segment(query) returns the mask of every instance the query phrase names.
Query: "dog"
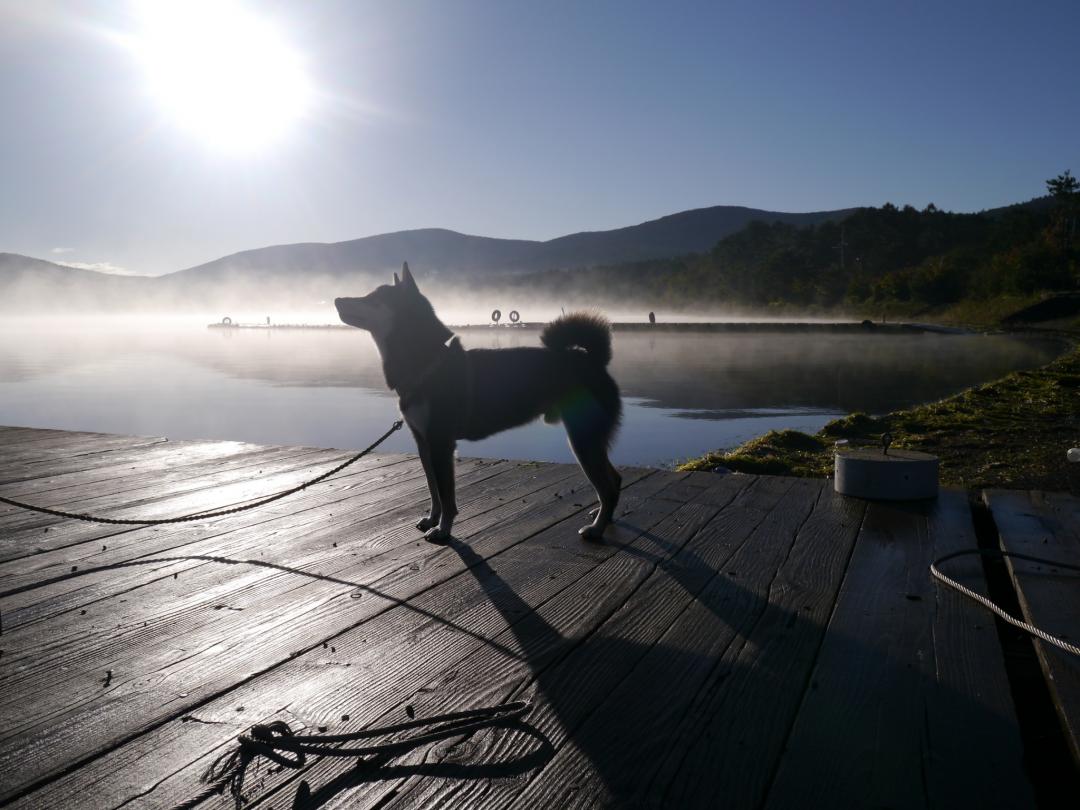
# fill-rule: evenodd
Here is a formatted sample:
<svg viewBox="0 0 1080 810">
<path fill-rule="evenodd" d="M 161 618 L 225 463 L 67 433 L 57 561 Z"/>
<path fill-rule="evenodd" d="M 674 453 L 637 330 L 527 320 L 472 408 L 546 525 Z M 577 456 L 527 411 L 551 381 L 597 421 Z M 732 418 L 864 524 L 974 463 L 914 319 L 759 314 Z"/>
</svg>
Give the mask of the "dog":
<svg viewBox="0 0 1080 810">
<path fill-rule="evenodd" d="M 566 314 L 547 325 L 539 337 L 543 346 L 500 349 L 464 349 L 459 339 L 440 321 L 428 299 L 421 293 L 406 262 L 399 277 L 361 298 L 336 298 L 335 305 L 342 322 L 370 332 L 379 351 L 387 386 L 398 394 L 401 413 L 415 439 L 431 496 L 431 512 L 416 524 L 430 542 L 449 540 L 456 515 L 454 453 L 458 439 L 477 440 L 543 417 L 547 423 L 562 421 L 575 456 L 598 496 L 599 508 L 592 523 L 579 530 L 584 538 L 599 538 L 612 520 L 623 481 L 607 455 L 621 420 L 620 390 L 606 368 L 612 357 L 610 324 L 603 317 L 588 313 Z"/>
</svg>

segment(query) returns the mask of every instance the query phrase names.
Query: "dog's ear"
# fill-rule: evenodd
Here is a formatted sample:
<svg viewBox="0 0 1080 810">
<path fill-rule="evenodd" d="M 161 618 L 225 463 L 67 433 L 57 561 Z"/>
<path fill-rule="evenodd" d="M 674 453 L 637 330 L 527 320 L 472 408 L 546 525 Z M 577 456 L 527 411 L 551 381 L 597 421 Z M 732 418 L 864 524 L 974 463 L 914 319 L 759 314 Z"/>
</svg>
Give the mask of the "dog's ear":
<svg viewBox="0 0 1080 810">
<path fill-rule="evenodd" d="M 402 271 L 401 284 L 412 292 L 419 292 L 418 288 L 407 263 L 408 262 L 403 263 Z"/>
<path fill-rule="evenodd" d="M 394 282 L 394 286 L 396 287 L 400 285 L 400 281 L 398 276 L 396 272 L 393 274 Z"/>
</svg>

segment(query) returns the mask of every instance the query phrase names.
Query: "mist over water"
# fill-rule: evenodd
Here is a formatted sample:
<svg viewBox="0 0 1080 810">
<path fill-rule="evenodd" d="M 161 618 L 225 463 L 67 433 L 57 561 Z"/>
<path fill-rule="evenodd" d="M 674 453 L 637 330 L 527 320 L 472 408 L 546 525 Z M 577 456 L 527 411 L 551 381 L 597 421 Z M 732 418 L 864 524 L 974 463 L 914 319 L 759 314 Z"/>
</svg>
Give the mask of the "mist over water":
<svg viewBox="0 0 1080 810">
<path fill-rule="evenodd" d="M 392 272 L 343 274 L 335 276 L 298 272 L 289 276 L 236 273 L 203 278 L 112 276 L 86 272 L 87 278 L 52 277 L 38 270 L 12 278 L 5 276 L 0 264 L 0 317 L 6 320 L 68 322 L 72 319 L 102 321 L 101 328 L 123 328 L 127 325 L 149 323 L 215 323 L 228 316 L 234 323 L 265 323 L 268 316 L 274 324 L 341 325 L 333 304 L 335 297 L 365 296 L 381 284 L 392 283 Z M 504 325 L 512 311 L 517 311 L 522 322 L 547 322 L 566 310 L 597 309 L 616 322 L 646 322 L 651 311 L 660 322 L 829 322 L 837 320 L 836 312 L 822 318 L 799 312 L 749 312 L 741 307 L 719 307 L 713 302 L 696 308 L 693 304 L 676 306 L 652 300 L 646 295 L 623 295 L 579 289 L 560 290 L 557 283 L 545 281 L 544 287 L 520 286 L 521 277 L 506 276 L 463 281 L 420 270 L 415 272 L 422 292 L 430 299 L 441 319 L 450 325 L 490 324 L 493 310 L 500 310 Z"/>
<path fill-rule="evenodd" d="M 189 438 L 223 439 L 352 449 L 365 446 L 397 417 L 397 398 L 386 389 L 377 352 L 369 335 L 355 329 L 207 329 L 221 314 L 116 319 L 6 319 L 0 329 L 0 424 Z M 615 332 L 612 373 L 623 391 L 626 416 L 612 455 L 618 464 L 667 465 L 715 448 L 729 448 L 773 428 L 788 427 L 814 431 L 831 419 L 855 410 L 878 413 L 942 397 L 1015 369 L 1042 365 L 1061 351 L 1060 343 L 1046 339 L 1001 335 L 667 332 Z M 480 441 L 460 443 L 459 454 L 571 462 L 562 427 L 536 423 Z M 494 348 L 539 344 L 536 329 L 485 328 L 462 331 L 465 346 Z M 413 451 L 412 439 L 403 430 L 383 446 L 388 451 Z M 294 322 L 332 323 L 332 317 L 309 318 L 315 311 L 288 316 Z M 253 313 L 232 315 L 234 320 L 266 321 Z"/>
</svg>

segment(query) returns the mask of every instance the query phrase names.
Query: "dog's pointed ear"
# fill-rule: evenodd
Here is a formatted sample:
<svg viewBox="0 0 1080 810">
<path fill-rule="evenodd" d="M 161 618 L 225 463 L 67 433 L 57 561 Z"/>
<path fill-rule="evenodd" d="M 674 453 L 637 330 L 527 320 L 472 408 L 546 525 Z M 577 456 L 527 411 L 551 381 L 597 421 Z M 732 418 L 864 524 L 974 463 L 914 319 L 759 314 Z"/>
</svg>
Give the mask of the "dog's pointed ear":
<svg viewBox="0 0 1080 810">
<path fill-rule="evenodd" d="M 401 282 L 406 288 L 413 292 L 418 292 L 418 288 L 407 263 L 408 262 L 403 263 Z"/>
<path fill-rule="evenodd" d="M 394 285 L 395 287 L 400 285 L 400 281 L 397 273 L 395 272 L 393 275 L 394 281 Z"/>
</svg>

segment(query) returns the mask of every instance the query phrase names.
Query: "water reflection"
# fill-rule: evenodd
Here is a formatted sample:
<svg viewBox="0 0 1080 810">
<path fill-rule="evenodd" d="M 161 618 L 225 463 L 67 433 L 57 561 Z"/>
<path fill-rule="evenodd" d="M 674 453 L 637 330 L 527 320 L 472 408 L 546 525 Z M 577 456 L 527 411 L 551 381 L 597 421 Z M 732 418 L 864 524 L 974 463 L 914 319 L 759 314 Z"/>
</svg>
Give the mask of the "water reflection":
<svg viewBox="0 0 1080 810">
<path fill-rule="evenodd" d="M 379 359 L 368 336 L 354 330 L 211 330 L 197 327 L 182 329 L 108 329 L 9 331 L 0 334 L 0 423 L 168 436 L 175 438 L 231 438 L 258 442 L 346 447 L 363 446 L 396 415 L 396 400 L 385 391 Z M 729 447 L 775 426 L 815 430 L 835 415 L 855 410 L 879 412 L 939 398 L 1012 370 L 1045 364 L 1062 349 L 1059 343 L 1039 338 L 1001 335 L 754 333 L 622 333 L 616 333 L 613 372 L 627 398 L 626 419 L 614 453 L 617 463 L 665 464 L 717 447 Z M 561 430 L 538 424 L 460 448 L 463 454 L 570 461 Z M 463 338 L 469 347 L 536 345 L 537 333 L 525 330 L 469 330 Z M 409 450 L 408 437 L 396 436 L 390 449 Z"/>
</svg>

